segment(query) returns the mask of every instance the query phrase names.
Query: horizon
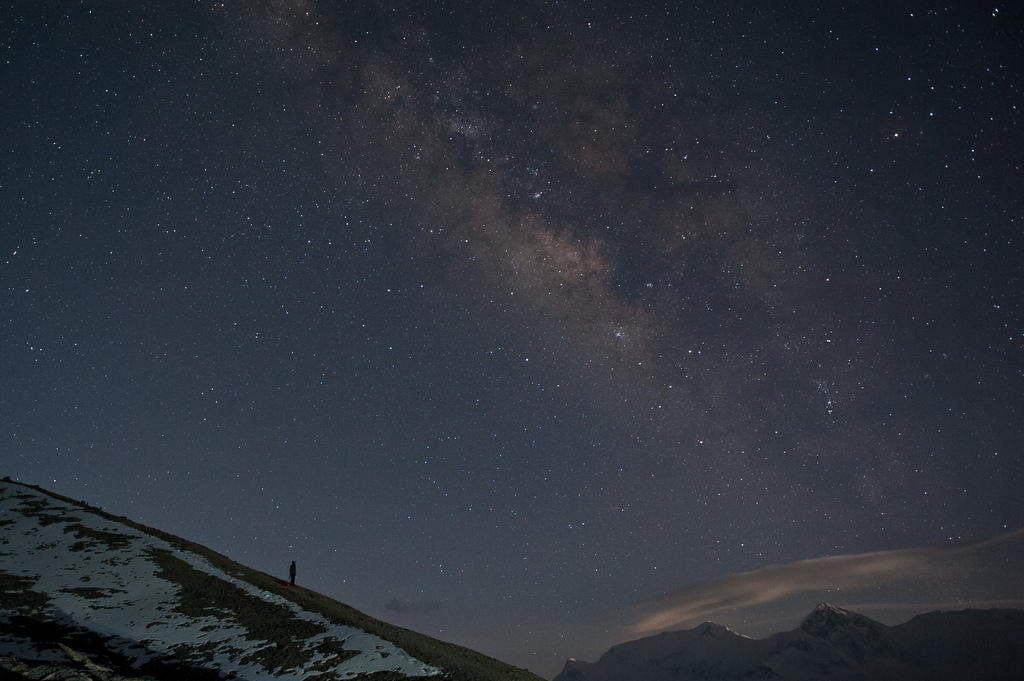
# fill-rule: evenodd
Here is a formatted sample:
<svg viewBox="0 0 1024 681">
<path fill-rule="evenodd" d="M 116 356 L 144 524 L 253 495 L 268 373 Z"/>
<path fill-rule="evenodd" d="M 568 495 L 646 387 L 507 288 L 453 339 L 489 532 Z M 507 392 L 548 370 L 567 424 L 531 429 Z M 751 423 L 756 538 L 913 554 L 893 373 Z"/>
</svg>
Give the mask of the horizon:
<svg viewBox="0 0 1024 681">
<path fill-rule="evenodd" d="M 795 631 L 823 605 L 864 616 L 885 626 L 898 626 L 909 622 L 920 615 L 941 612 L 976 610 L 1024 610 L 1024 599 L 995 599 L 986 603 L 883 603 L 843 604 L 822 600 L 800 612 L 794 609 L 814 599 L 808 594 L 824 590 L 796 587 L 796 582 L 804 582 L 812 564 L 840 559 L 860 574 L 862 583 L 846 593 L 874 591 L 888 582 L 899 582 L 900 588 L 906 588 L 908 576 L 857 568 L 858 563 L 877 563 L 881 557 L 884 562 L 903 565 L 907 554 L 919 559 L 922 554 L 927 556 L 926 561 L 942 566 L 941 570 L 929 574 L 929 578 L 947 580 L 968 568 L 977 579 L 978 567 L 992 562 L 991 550 L 1010 547 L 1018 565 L 1024 557 L 1024 528 L 976 542 L 893 552 L 893 557 L 870 554 L 863 556 L 828 556 L 787 565 L 771 565 L 749 572 L 723 576 L 635 604 L 630 612 L 650 619 L 652 612 L 705 602 L 709 593 L 735 591 L 735 584 L 758 584 L 767 578 L 777 584 L 793 581 L 794 585 L 787 588 L 774 587 L 775 597 L 766 599 L 748 598 L 746 603 L 735 602 L 728 606 L 701 609 L 667 626 L 644 630 L 641 623 L 625 627 L 601 650 L 587 659 L 571 655 L 562 661 L 596 661 L 613 646 L 649 638 L 656 638 L 662 633 L 692 631 L 708 624 L 723 627 L 745 638 L 760 640 Z M 116 522 L 126 521 L 144 529 L 164 533 L 160 528 L 150 528 L 130 518 L 113 515 L 99 506 L 66 497 L 37 484 L 15 480 L 5 475 L 0 481 L 21 485 L 97 513 Z M 287 577 L 246 565 L 248 569 L 259 571 L 281 586 L 289 585 Z M 1012 591 L 1017 585 L 1016 580 L 1002 585 Z M 172 539 L 192 542 L 187 536 L 178 537 L 167 533 Z M 713 615 L 720 615 L 724 621 L 718 621 Z M 961 564 L 966 555 L 969 564 Z"/>
</svg>

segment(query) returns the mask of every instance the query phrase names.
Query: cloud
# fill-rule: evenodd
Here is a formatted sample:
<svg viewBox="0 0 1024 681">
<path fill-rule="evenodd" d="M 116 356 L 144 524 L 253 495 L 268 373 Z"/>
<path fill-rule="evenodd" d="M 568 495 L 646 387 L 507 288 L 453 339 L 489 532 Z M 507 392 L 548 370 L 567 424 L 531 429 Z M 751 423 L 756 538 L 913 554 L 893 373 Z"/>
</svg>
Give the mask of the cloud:
<svg viewBox="0 0 1024 681">
<path fill-rule="evenodd" d="M 1024 529 L 1019 529 L 987 540 L 963 545 L 916 548 L 824 557 L 768 566 L 754 571 L 738 573 L 697 583 L 655 598 L 641 605 L 639 621 L 631 627 L 634 632 L 641 634 L 665 629 L 687 621 L 700 619 L 720 609 L 743 607 L 775 601 L 795 593 L 821 589 L 846 589 L 873 586 L 905 579 L 942 576 L 955 570 L 956 559 L 971 558 L 984 549 L 1008 542 L 1018 542 L 1024 539 Z"/>
<path fill-rule="evenodd" d="M 440 602 L 436 601 L 414 601 L 392 597 L 384 605 L 387 610 L 400 614 L 425 614 L 435 612 L 441 608 Z"/>
</svg>

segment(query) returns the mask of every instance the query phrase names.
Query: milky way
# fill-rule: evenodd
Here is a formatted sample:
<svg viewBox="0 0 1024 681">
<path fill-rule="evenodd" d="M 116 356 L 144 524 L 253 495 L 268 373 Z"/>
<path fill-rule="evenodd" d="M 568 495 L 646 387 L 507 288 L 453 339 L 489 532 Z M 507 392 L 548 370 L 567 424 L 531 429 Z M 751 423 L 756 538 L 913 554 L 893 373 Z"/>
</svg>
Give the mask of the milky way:
<svg viewBox="0 0 1024 681">
<path fill-rule="evenodd" d="M 935 550 L 1004 535 L 1024 525 L 1021 413 L 1020 104 L 1022 39 L 1013 10 L 861 9 L 531 2 L 515 7 L 474 3 L 192 2 L 173 9 L 17 5 L 3 32 L 3 266 L 3 472 L 200 542 L 258 569 L 280 572 L 296 559 L 303 583 L 377 616 L 553 676 L 567 656 L 589 659 L 636 630 L 639 605 L 667 597 L 685 617 L 712 619 L 754 636 L 791 622 L 830 595 L 829 586 L 728 602 L 706 590 L 733 585 L 730 575 L 824 558 Z M 880 576 L 850 595 L 870 617 L 975 603 L 1021 604 L 1006 547 L 973 583 L 963 569 L 899 592 Z"/>
</svg>

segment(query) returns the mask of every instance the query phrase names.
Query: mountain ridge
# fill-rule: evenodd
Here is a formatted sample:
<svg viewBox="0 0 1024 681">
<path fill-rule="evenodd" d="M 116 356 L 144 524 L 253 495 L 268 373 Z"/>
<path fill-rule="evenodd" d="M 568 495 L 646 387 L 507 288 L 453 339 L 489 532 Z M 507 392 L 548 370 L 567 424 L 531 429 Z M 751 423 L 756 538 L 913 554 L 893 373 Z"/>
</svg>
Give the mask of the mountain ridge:
<svg viewBox="0 0 1024 681">
<path fill-rule="evenodd" d="M 375 679 L 427 678 L 452 680 L 539 681 L 540 677 L 477 652 L 377 620 L 338 601 L 242 565 L 203 546 L 32 485 L 2 479 L 0 487 L 0 656 L 14 657 L 24 665 L 67 662 L 70 656 L 60 645 L 81 653 L 92 664 L 132 677 L 212 679 L 229 675 L 241 679 Z"/>
<path fill-rule="evenodd" d="M 594 663 L 570 659 L 553 681 L 738 681 L 752 679 L 774 679 L 778 681 L 829 679 L 848 681 L 949 681 L 968 678 L 984 678 L 990 681 L 1009 681 L 1019 679 L 1024 668 L 1024 610 L 972 610 L 926 613 L 899 625 L 887 626 L 853 611 L 822 602 L 794 630 L 755 640 L 708 621 L 692 629 L 667 632 L 613 646 Z"/>
</svg>

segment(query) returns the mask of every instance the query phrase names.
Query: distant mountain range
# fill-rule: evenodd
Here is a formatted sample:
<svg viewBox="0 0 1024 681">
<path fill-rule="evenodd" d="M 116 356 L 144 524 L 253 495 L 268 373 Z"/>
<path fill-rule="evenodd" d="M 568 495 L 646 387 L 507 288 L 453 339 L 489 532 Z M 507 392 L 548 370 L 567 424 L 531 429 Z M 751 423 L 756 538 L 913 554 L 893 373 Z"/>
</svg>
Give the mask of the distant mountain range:
<svg viewBox="0 0 1024 681">
<path fill-rule="evenodd" d="M 440 681 L 542 681 L 539 677 L 473 651 L 379 621 L 341 603 L 234 562 L 206 548 L 31 486 L 4 479 L 0 484 L 0 680 L 35 679 L 120 681 L 145 677 L 162 681 L 235 679 L 248 681 L 316 679 L 327 681 L 355 679 L 381 681 L 428 677 Z"/>
<path fill-rule="evenodd" d="M 758 640 L 743 636 L 710 621 L 690 630 L 670 632 L 614 646 L 594 664 L 570 659 L 554 681 L 727 681 L 770 679 L 778 681 L 825 679 L 840 681 L 1019 681 L 1024 678 L 1024 610 L 973 610 L 927 613 L 895 627 L 885 625 L 853 612 L 823 602 L 794 630 Z"/>
</svg>

